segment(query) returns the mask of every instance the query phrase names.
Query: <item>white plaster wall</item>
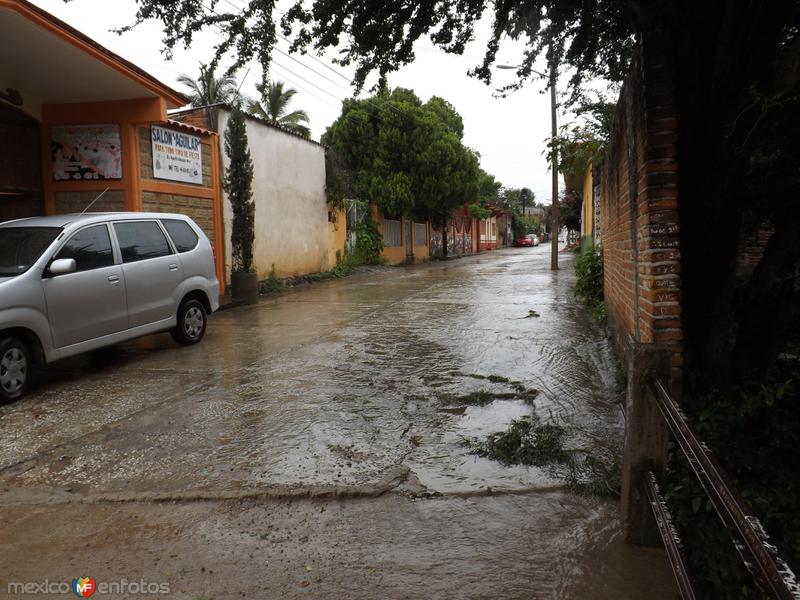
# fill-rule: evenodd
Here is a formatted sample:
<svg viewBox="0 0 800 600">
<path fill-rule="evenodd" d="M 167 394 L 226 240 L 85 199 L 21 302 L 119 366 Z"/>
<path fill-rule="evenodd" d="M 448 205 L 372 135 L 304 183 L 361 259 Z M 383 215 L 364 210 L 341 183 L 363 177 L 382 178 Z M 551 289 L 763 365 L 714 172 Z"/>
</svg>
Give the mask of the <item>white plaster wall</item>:
<svg viewBox="0 0 800 600">
<path fill-rule="evenodd" d="M 254 262 L 260 278 L 268 277 L 274 263 L 277 277 L 286 277 L 328 270 L 328 221 L 325 191 L 325 160 L 323 147 L 254 120 L 247 118 L 247 134 L 254 167 L 255 233 Z M 231 244 L 230 239 L 232 212 L 227 195 L 223 192 L 223 214 L 226 255 L 226 280 L 230 281 Z M 219 115 L 220 146 L 223 171 L 228 167 L 229 161 L 224 149 L 224 134 L 230 114 L 227 110 L 221 109 Z"/>
</svg>

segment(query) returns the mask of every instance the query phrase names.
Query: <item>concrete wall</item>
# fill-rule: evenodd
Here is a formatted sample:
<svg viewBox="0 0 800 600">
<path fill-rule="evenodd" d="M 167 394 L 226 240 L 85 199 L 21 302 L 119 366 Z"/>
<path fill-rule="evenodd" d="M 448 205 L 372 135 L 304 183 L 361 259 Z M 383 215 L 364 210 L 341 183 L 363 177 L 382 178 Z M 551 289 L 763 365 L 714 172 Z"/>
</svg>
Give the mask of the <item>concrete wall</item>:
<svg viewBox="0 0 800 600">
<path fill-rule="evenodd" d="M 325 159 L 323 146 L 252 119 L 247 118 L 247 133 L 254 169 L 253 193 L 256 204 L 254 262 L 260 278 L 268 277 L 273 266 L 278 277 L 293 276 L 325 271 L 334 265 L 330 263 L 328 210 L 325 193 Z M 226 253 L 225 273 L 229 282 L 231 249 L 230 238 L 232 213 L 229 201 L 224 194 L 223 210 Z M 230 163 L 224 151 L 224 133 L 230 114 L 226 108 L 220 108 L 218 114 L 223 173 Z"/>
<path fill-rule="evenodd" d="M 661 344 L 672 350 L 673 383 L 678 381 L 683 360 L 681 306 L 680 246 L 678 210 L 676 126 L 674 104 L 674 90 L 670 73 L 656 47 L 645 47 L 622 91 L 614 129 L 600 172 L 600 209 L 603 221 L 601 235 L 604 252 L 605 290 L 610 322 L 617 338 L 629 338 L 640 344 Z"/>
</svg>

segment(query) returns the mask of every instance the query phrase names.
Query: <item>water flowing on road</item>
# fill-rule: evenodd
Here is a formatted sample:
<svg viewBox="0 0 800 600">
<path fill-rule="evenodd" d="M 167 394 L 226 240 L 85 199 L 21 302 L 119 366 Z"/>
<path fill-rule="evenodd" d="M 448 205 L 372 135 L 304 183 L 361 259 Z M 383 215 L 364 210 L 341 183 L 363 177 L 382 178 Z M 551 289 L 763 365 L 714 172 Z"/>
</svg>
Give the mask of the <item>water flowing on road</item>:
<svg viewBox="0 0 800 600">
<path fill-rule="evenodd" d="M 550 272 L 547 248 L 522 248 L 411 267 L 375 269 L 348 278 L 299 287 L 251 306 L 222 312 L 212 318 L 203 343 L 179 349 L 163 334 L 49 367 L 28 397 L 0 409 L 0 498 L 6 518 L 0 523 L 0 547 L 7 581 L 71 578 L 87 573 L 101 580 L 143 578 L 170 583 L 173 598 L 293 597 L 392 598 L 675 598 L 675 593 L 663 552 L 623 544 L 616 501 L 578 495 L 565 488 L 563 473 L 548 467 L 511 466 L 473 454 L 469 444 L 505 429 L 513 419 L 535 419 L 564 427 L 569 452 L 607 451 L 621 445 L 623 426 L 611 349 L 603 331 L 575 299 L 572 255 L 562 254 L 562 271 Z M 477 403 L 463 401 L 470 393 L 486 399 Z"/>
</svg>

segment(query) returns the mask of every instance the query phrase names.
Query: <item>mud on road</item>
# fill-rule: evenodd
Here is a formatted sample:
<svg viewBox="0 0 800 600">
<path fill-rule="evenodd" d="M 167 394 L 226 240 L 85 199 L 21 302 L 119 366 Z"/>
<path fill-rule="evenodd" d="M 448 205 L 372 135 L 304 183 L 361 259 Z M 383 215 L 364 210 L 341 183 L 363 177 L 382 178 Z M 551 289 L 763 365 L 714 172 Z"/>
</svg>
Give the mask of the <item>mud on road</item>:
<svg viewBox="0 0 800 600">
<path fill-rule="evenodd" d="M 465 440 L 484 438 L 522 417 L 558 422 L 569 430 L 568 449 L 577 452 L 618 443 L 623 432 L 610 350 L 602 333 L 574 298 L 571 257 L 562 255 L 563 271 L 551 273 L 546 248 L 503 250 L 465 259 L 370 273 L 294 289 L 255 306 L 225 311 L 212 317 L 205 340 L 196 347 L 178 348 L 163 334 L 48 367 L 28 397 L 0 408 L 0 557 L 0 598 L 10 582 L 66 581 L 85 574 L 99 581 L 142 580 L 170 584 L 168 598 L 555 598 L 672 598 L 676 597 L 663 552 L 626 546 L 622 541 L 617 502 L 571 494 L 558 473 L 544 467 L 510 466 L 473 454 Z M 486 399 L 473 403 L 459 401 L 467 396 Z"/>
</svg>

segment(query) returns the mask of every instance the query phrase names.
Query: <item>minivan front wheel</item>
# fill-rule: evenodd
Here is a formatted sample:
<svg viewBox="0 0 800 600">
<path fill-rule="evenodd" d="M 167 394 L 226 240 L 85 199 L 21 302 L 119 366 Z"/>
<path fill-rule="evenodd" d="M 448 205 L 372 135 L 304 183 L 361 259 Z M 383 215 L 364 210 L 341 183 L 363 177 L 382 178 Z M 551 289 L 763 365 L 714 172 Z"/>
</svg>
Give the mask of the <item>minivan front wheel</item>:
<svg viewBox="0 0 800 600">
<path fill-rule="evenodd" d="M 177 342 L 183 345 L 191 345 L 200 341 L 204 335 L 206 327 L 207 317 L 206 311 L 204 305 L 197 300 L 191 299 L 182 303 L 178 311 L 177 318 L 177 325 L 171 332 L 173 339 Z"/>
<path fill-rule="evenodd" d="M 0 400 L 5 402 L 17 399 L 23 395 L 27 389 L 30 378 L 30 356 L 26 345 L 16 337 L 7 337 L 0 340 Z"/>
</svg>

